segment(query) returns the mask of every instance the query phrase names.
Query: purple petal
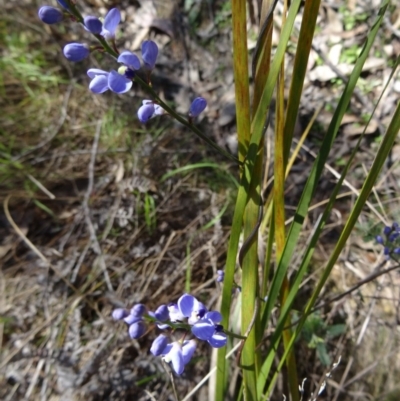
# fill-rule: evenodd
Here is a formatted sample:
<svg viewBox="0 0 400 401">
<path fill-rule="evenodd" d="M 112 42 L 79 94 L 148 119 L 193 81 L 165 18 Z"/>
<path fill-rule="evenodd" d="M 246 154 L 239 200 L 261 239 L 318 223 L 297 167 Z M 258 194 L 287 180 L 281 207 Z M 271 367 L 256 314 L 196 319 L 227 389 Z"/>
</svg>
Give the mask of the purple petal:
<svg viewBox="0 0 400 401">
<path fill-rule="evenodd" d="M 103 93 L 109 89 L 108 86 L 108 72 L 107 75 L 98 75 L 93 78 L 89 85 L 89 89 L 94 93 L 99 94 Z"/>
<path fill-rule="evenodd" d="M 108 76 L 108 85 L 111 90 L 116 93 L 122 94 L 128 92 L 132 86 L 132 81 L 128 79 L 124 76 L 113 70 L 112 70 Z"/>
<path fill-rule="evenodd" d="M 170 361 L 175 372 L 179 375 L 183 373 L 184 367 L 184 363 L 183 358 L 182 349 L 181 345 L 176 342 L 174 342 L 171 350 L 164 358 L 164 360 L 169 363 Z"/>
<path fill-rule="evenodd" d="M 93 79 L 95 77 L 99 75 L 101 75 L 108 76 L 109 72 L 100 69 L 94 68 L 92 68 L 88 70 L 87 73 L 88 76 Z"/>
<path fill-rule="evenodd" d="M 102 30 L 103 25 L 102 23 L 97 17 L 93 16 L 86 16 L 84 19 L 84 24 L 88 31 L 94 34 L 99 34 Z"/>
<path fill-rule="evenodd" d="M 117 60 L 119 62 L 135 70 L 141 69 L 140 68 L 140 61 L 138 57 L 134 54 L 128 51 L 123 51 L 119 56 Z"/>
<path fill-rule="evenodd" d="M 197 345 L 196 341 L 192 339 L 192 340 L 185 342 L 183 346 L 182 351 L 184 365 L 186 365 L 191 359 L 192 358 L 197 346 Z"/>
<path fill-rule="evenodd" d="M 63 50 L 64 55 L 69 61 L 76 62 L 82 61 L 84 59 L 89 55 L 90 51 L 88 46 L 84 44 L 78 43 L 70 43 L 65 46 Z"/>
<path fill-rule="evenodd" d="M 178 306 L 182 313 L 187 318 L 191 316 L 194 311 L 195 311 L 198 304 L 198 302 L 196 298 L 188 294 L 184 294 L 179 298 L 178 302 Z"/>
<path fill-rule="evenodd" d="M 173 345 L 173 343 L 169 343 L 171 344 L 167 344 L 163 351 L 161 355 L 165 355 L 164 356 L 168 354 L 169 354 L 172 349 Z"/>
<path fill-rule="evenodd" d="M 144 41 L 142 44 L 141 48 L 142 52 L 142 58 L 146 68 L 150 70 L 152 70 L 155 66 L 156 61 L 158 54 L 158 47 L 156 43 L 152 41 Z"/>
<path fill-rule="evenodd" d="M 208 341 L 208 342 L 212 347 L 216 348 L 220 348 L 226 345 L 227 341 L 227 336 L 224 332 L 216 331 L 215 332 L 212 336 Z"/>
<path fill-rule="evenodd" d="M 128 316 L 129 314 L 129 313 L 126 309 L 122 308 L 118 308 L 112 311 L 112 318 L 115 320 L 121 320 Z"/>
<path fill-rule="evenodd" d="M 109 39 L 115 36 L 115 31 L 117 27 L 121 20 L 121 16 L 120 11 L 116 8 L 112 8 L 107 14 L 104 20 L 103 29 L 102 35 L 107 39 Z"/>
<path fill-rule="evenodd" d="M 43 22 L 47 24 L 54 24 L 60 22 L 63 18 L 63 14 L 59 9 L 49 6 L 44 6 L 39 9 L 38 14 L 39 19 Z"/>
<path fill-rule="evenodd" d="M 160 334 L 153 342 L 151 348 L 150 347 L 150 351 L 154 356 L 158 356 L 162 354 L 164 350 L 167 345 L 168 341 L 168 337 L 162 334 Z"/>
<path fill-rule="evenodd" d="M 197 117 L 200 113 L 204 111 L 207 105 L 207 103 L 205 99 L 201 97 L 195 98 L 191 105 L 189 111 L 189 116 L 192 117 Z"/>
<path fill-rule="evenodd" d="M 144 322 L 142 321 L 140 321 L 131 325 L 130 326 L 128 331 L 131 338 L 133 339 L 137 339 L 141 337 L 144 333 L 146 330 L 146 326 Z"/>
<path fill-rule="evenodd" d="M 216 324 L 222 321 L 222 315 L 217 311 L 209 311 L 211 312 L 207 312 L 204 317 L 205 319 L 209 319 L 215 324 Z"/>
<path fill-rule="evenodd" d="M 149 103 L 149 104 L 144 105 L 139 108 L 137 114 L 140 121 L 140 122 L 145 123 L 153 116 L 154 112 L 154 105 L 153 103 Z"/>
<path fill-rule="evenodd" d="M 169 311 L 167 306 L 165 305 L 161 305 L 161 306 L 157 308 L 155 312 L 155 316 L 158 320 L 162 322 L 167 320 L 169 317 Z"/>
<path fill-rule="evenodd" d="M 195 336 L 201 340 L 207 341 L 208 340 L 212 337 L 215 331 L 215 325 L 209 320 L 199 320 L 197 323 L 192 326 L 192 332 Z"/>
</svg>

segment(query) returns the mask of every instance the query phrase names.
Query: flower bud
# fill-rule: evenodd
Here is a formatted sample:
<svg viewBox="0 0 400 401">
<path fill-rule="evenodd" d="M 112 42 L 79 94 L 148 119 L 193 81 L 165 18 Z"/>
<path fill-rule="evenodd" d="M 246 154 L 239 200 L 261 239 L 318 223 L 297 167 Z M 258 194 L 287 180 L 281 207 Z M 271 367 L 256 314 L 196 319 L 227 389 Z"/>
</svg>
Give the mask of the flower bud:
<svg viewBox="0 0 400 401">
<path fill-rule="evenodd" d="M 133 316 L 140 317 L 144 316 L 143 315 L 146 311 L 146 306 L 143 304 L 137 304 L 133 306 L 130 312 Z"/>
<path fill-rule="evenodd" d="M 82 61 L 84 59 L 90 54 L 90 50 L 88 46 L 84 44 L 76 43 L 70 43 L 65 46 L 63 50 L 64 55 L 69 61 L 76 62 Z"/>
<path fill-rule="evenodd" d="M 201 97 L 195 98 L 191 105 L 189 111 L 189 117 L 197 117 L 200 113 L 204 111 L 207 105 L 207 103 L 205 99 Z"/>
<path fill-rule="evenodd" d="M 63 19 L 63 14 L 59 9 L 49 6 L 44 6 L 39 9 L 38 13 L 38 17 L 39 17 L 41 21 L 47 24 L 55 24 L 59 22 Z"/>
<path fill-rule="evenodd" d="M 158 47 L 156 43 L 150 40 L 151 41 L 144 41 L 141 46 L 142 54 L 142 58 L 146 69 L 150 70 L 154 69 L 156 61 L 158 54 Z"/>
<path fill-rule="evenodd" d="M 160 334 L 153 342 L 151 348 L 150 347 L 150 351 L 154 356 L 158 356 L 161 355 L 166 346 L 168 342 L 168 337 L 162 334 Z"/>
<path fill-rule="evenodd" d="M 119 308 L 112 311 L 112 318 L 115 320 L 121 320 L 125 318 L 129 315 L 129 313 L 126 309 L 120 308 Z"/>
<path fill-rule="evenodd" d="M 88 31 L 94 34 L 100 34 L 102 30 L 103 25 L 101 21 L 96 17 L 92 16 L 88 16 L 84 18 L 84 24 L 85 26 Z"/>
<path fill-rule="evenodd" d="M 145 333 L 146 327 L 145 323 L 142 321 L 140 321 L 131 325 L 130 326 L 128 331 L 131 338 L 133 339 L 137 339 L 139 338 Z"/>
</svg>

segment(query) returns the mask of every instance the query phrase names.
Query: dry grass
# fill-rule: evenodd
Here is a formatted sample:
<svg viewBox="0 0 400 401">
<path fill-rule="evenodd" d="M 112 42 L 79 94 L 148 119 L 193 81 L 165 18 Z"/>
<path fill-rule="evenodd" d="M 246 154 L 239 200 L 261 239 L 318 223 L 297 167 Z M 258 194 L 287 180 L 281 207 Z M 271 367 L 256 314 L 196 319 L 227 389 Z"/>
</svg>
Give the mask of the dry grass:
<svg viewBox="0 0 400 401">
<path fill-rule="evenodd" d="M 8 400 L 167 400 L 172 399 L 168 379 L 159 360 L 149 356 L 148 349 L 155 332 L 137 341 L 129 341 L 125 327 L 110 320 L 112 308 L 142 302 L 151 308 L 178 298 L 186 286 L 209 306 L 217 305 L 219 294 L 214 279 L 216 270 L 223 267 L 229 229 L 230 201 L 226 216 L 215 218 L 234 195 L 233 187 L 227 175 L 212 169 L 197 169 L 161 181 L 163 174 L 179 167 L 206 160 L 221 161 L 210 151 L 168 120 L 155 121 L 145 129 L 135 119 L 134 112 L 140 102 L 140 92 L 136 97 L 94 96 L 88 92 L 84 66 L 68 65 L 59 55 L 60 46 L 70 37 L 63 30 L 41 26 L 36 19 L 36 3 L 19 0 L 18 16 L 13 17 L 13 5 L 5 6 L 0 22 L 3 52 L 1 79 L 1 166 L 0 262 L 0 399 Z M 345 322 L 348 328 L 345 334 L 328 342 L 328 349 L 333 360 L 342 355 L 342 362 L 328 381 L 328 398 L 332 400 L 394 400 L 400 389 L 396 378 L 400 372 L 398 272 L 394 271 L 364 286 L 356 292 L 324 309 L 324 317 L 329 324 Z M 157 39 L 165 50 L 155 80 L 165 95 L 183 109 L 193 93 L 206 93 L 210 106 L 204 128 L 222 145 L 229 144 L 235 129 L 231 112 L 233 83 L 230 77 L 228 31 L 222 23 L 216 26 L 219 40 L 175 37 L 172 41 L 159 29 Z M 371 273 L 382 259 L 381 252 L 371 239 L 381 228 L 381 221 L 398 220 L 399 151 L 396 147 L 393 153 L 393 163 L 377 185 L 371 203 L 377 213 L 367 208 L 357 231 L 337 266 L 324 296 L 345 291 Z M 348 194 L 339 201 L 313 264 L 314 270 L 303 287 L 308 292 L 345 219 L 355 194 Z M 197 359 L 176 382 L 179 394 L 186 394 L 209 370 L 209 349 L 203 348 L 196 353 Z M 298 354 L 303 375 L 309 379 L 311 389 L 318 387 L 325 368 L 305 343 L 299 343 Z M 304 148 L 288 182 L 288 199 L 295 200 L 313 157 Z M 305 92 L 306 105 L 301 119 L 307 120 L 310 110 L 324 98 L 331 99 L 336 86 L 309 82 Z M 372 156 L 369 150 L 380 137 L 375 133 L 364 141 L 364 150 L 349 180 L 356 189 L 365 173 L 361 163 L 368 165 Z M 337 170 L 352 147 L 353 133 L 341 135 L 332 168 Z M 131 31 L 147 36 L 149 30 L 135 25 L 131 17 L 122 39 L 132 44 Z M 324 201 L 335 178 L 327 172 L 316 202 Z M 392 89 L 379 112 L 383 125 L 396 95 Z M 319 212 L 317 207 L 310 215 L 305 232 L 305 241 Z M 322 133 L 314 132 L 306 145 L 314 150 Z M 362 104 L 354 102 L 352 112 L 360 122 Z M 318 119 L 322 129 L 329 118 L 329 106 Z M 204 388 L 193 399 L 209 399 Z M 202 20 L 204 27 L 211 17 L 203 10 Z M 384 67 L 373 75 L 378 81 L 385 73 Z M 216 223 L 205 231 L 201 228 L 214 218 Z M 284 388 L 282 384 L 277 390 L 280 399 Z M 95 56 L 90 65 L 102 62 Z"/>
</svg>

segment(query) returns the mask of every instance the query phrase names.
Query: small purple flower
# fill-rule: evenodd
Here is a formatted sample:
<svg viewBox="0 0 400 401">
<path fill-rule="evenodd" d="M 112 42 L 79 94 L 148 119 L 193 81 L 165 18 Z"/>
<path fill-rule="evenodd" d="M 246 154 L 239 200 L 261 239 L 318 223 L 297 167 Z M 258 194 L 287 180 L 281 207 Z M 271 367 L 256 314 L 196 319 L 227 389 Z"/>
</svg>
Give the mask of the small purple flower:
<svg viewBox="0 0 400 401">
<path fill-rule="evenodd" d="M 141 320 L 138 321 L 130 325 L 128 331 L 129 334 L 132 339 L 137 339 L 141 337 L 145 332 L 146 331 L 146 327 L 145 323 Z"/>
<path fill-rule="evenodd" d="M 399 255 L 400 255 L 400 248 L 398 247 L 394 249 L 393 252 L 394 254 Z"/>
<path fill-rule="evenodd" d="M 206 100 L 202 97 L 196 97 L 198 98 L 194 99 L 190 107 L 189 112 L 189 117 L 193 118 L 198 116 L 200 113 L 204 111 L 207 105 L 207 104 Z"/>
<path fill-rule="evenodd" d="M 42 22 L 46 23 L 47 24 L 55 24 L 59 22 L 63 19 L 63 13 L 59 9 L 49 6 L 43 6 L 39 9 L 38 13 L 38 16 Z"/>
<path fill-rule="evenodd" d="M 142 105 L 138 110 L 137 114 L 139 119 L 142 123 L 146 123 L 148 121 L 152 118 L 161 115 L 165 114 L 165 110 L 159 105 L 150 100 L 143 100 Z"/>
<path fill-rule="evenodd" d="M 207 313 L 207 308 L 200 302 L 194 297 L 188 294 L 185 294 L 179 298 L 178 302 L 178 306 L 184 317 L 188 318 L 188 324 L 193 325 Z"/>
<path fill-rule="evenodd" d="M 84 59 L 89 56 L 90 52 L 90 50 L 88 46 L 84 44 L 76 43 L 70 43 L 65 46 L 63 50 L 64 55 L 69 61 L 76 62 L 82 61 Z"/>
<path fill-rule="evenodd" d="M 115 320 L 121 320 L 125 318 L 129 315 L 129 311 L 123 308 L 118 308 L 112 311 L 112 318 Z"/>
<path fill-rule="evenodd" d="M 143 104 L 138 110 L 137 114 L 139 119 L 141 123 L 145 123 L 150 120 L 153 116 L 155 111 L 155 108 L 153 103 L 146 103 L 148 104 Z"/>
<path fill-rule="evenodd" d="M 94 34 L 100 34 L 102 30 L 103 26 L 103 24 L 97 17 L 93 16 L 86 16 L 84 19 L 84 25 L 86 29 L 90 32 Z"/>
<path fill-rule="evenodd" d="M 114 8 L 109 11 L 105 17 L 101 34 L 106 40 L 114 39 L 115 37 L 115 32 L 117 27 L 121 20 L 121 16 L 120 11 L 116 8 Z"/>
<path fill-rule="evenodd" d="M 130 90 L 132 85 L 132 81 L 124 76 L 113 70 L 110 73 L 96 68 L 87 70 L 87 74 L 92 80 L 90 84 L 89 83 L 89 88 L 93 93 L 100 94 L 110 89 L 112 91 L 120 94 L 125 93 Z"/>
<path fill-rule="evenodd" d="M 167 345 L 168 341 L 168 337 L 162 334 L 160 334 L 153 342 L 151 348 L 150 347 L 150 351 L 154 356 L 158 356 L 162 354 L 164 350 Z"/>
<path fill-rule="evenodd" d="M 382 236 L 380 235 L 376 236 L 375 238 L 378 244 L 384 245 L 384 240 Z"/>
<path fill-rule="evenodd" d="M 212 312 L 207 312 L 205 316 L 194 324 L 192 328 L 192 332 L 195 336 L 201 340 L 206 341 L 215 348 L 219 348 L 226 345 L 227 339 L 227 335 L 223 331 L 222 326 L 218 324 L 222 319 L 221 313 L 214 311 L 210 311 Z"/>
<path fill-rule="evenodd" d="M 144 41 L 141 46 L 142 54 L 142 58 L 146 69 L 150 70 L 154 69 L 158 54 L 158 47 L 156 43 L 150 40 L 148 41 Z"/>
<path fill-rule="evenodd" d="M 103 93 L 109 89 L 108 84 L 108 80 L 109 72 L 104 71 L 104 70 L 94 68 L 87 71 L 87 75 L 92 79 L 89 85 L 89 89 L 94 93 L 98 94 Z"/>
<path fill-rule="evenodd" d="M 163 352 L 165 362 L 171 363 L 172 367 L 177 374 L 180 375 L 182 374 L 185 366 L 191 359 L 196 349 L 197 344 L 195 340 L 184 341 L 183 347 L 180 342 L 175 342 L 166 346 Z"/>
<path fill-rule="evenodd" d="M 222 270 L 217 270 L 217 276 L 216 281 L 219 282 L 223 282 L 224 278 L 224 271 Z"/>
<path fill-rule="evenodd" d="M 399 232 L 395 232 L 391 234 L 390 234 L 388 238 L 389 243 L 390 242 L 394 242 L 399 236 L 400 234 Z"/>
</svg>

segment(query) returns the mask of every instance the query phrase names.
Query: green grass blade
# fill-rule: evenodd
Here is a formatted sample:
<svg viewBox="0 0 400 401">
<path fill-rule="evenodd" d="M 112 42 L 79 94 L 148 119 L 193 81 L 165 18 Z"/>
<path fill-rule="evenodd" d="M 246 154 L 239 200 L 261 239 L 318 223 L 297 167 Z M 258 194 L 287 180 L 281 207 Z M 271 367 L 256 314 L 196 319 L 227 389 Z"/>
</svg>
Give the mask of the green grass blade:
<svg viewBox="0 0 400 401">
<path fill-rule="evenodd" d="M 383 16 L 388 4 L 388 0 L 385 0 L 381 8 L 377 19 L 367 37 L 359 57 L 356 62 L 340 100 L 326 134 L 317 157 L 312 167 L 295 214 L 294 220 L 290 228 L 282 257 L 279 262 L 277 270 L 272 283 L 267 304 L 263 318 L 264 323 L 268 321 L 272 309 L 275 304 L 298 240 L 302 225 L 307 214 L 311 200 L 317 186 L 318 181 L 322 173 L 330 151 L 337 134 L 342 119 L 346 111 L 356 84 L 362 70 L 363 65 L 366 60 L 383 18 Z"/>
<path fill-rule="evenodd" d="M 293 136 L 299 109 L 300 102 L 310 51 L 313 38 L 320 5 L 320 0 L 310 0 L 305 2 L 302 20 L 296 53 L 293 68 L 292 77 L 287 106 L 284 134 L 286 146 L 284 158 L 286 164 L 287 163 Z"/>
<path fill-rule="evenodd" d="M 386 160 L 400 130 L 400 101 L 397 105 L 396 110 L 378 151 L 375 159 L 351 213 L 332 254 L 324 270 L 323 275 L 319 281 L 304 311 L 291 340 L 290 346 L 293 347 L 295 341 L 300 333 L 309 314 L 310 314 L 320 292 L 321 291 L 349 237 L 363 208 L 383 166 Z M 282 366 L 281 361 L 276 372 L 279 372 Z M 273 380 L 275 380 L 277 373 L 275 373 Z"/>
</svg>

